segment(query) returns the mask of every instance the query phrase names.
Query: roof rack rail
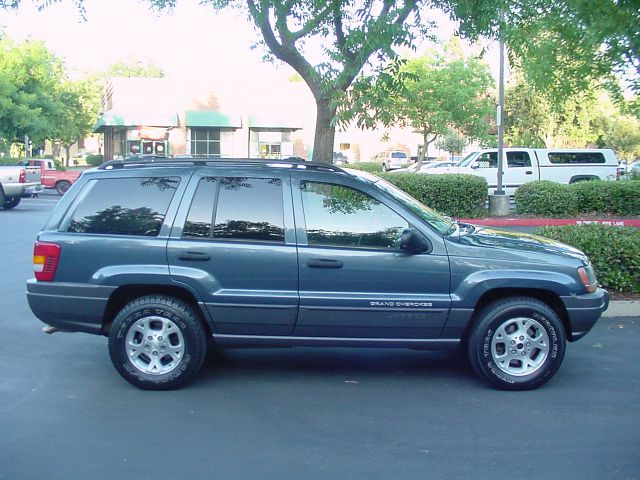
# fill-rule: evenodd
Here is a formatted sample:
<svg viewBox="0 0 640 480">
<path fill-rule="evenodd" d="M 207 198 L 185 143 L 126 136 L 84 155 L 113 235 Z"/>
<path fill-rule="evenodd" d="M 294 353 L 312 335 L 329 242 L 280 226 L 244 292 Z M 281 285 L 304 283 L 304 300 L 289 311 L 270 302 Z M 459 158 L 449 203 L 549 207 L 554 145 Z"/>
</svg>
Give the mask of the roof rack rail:
<svg viewBox="0 0 640 480">
<path fill-rule="evenodd" d="M 162 156 L 145 155 L 143 156 L 134 156 L 121 160 L 111 160 L 104 163 L 97 168 L 103 170 L 163 166 L 181 166 L 187 164 L 197 166 L 213 166 L 227 164 L 233 164 L 246 166 L 251 165 L 257 165 L 276 166 L 294 168 L 303 168 L 322 169 L 332 171 L 342 171 L 342 169 L 331 164 L 318 162 L 310 162 L 295 160 L 279 160 L 256 158 L 208 158 L 185 156 L 168 157 Z"/>
</svg>

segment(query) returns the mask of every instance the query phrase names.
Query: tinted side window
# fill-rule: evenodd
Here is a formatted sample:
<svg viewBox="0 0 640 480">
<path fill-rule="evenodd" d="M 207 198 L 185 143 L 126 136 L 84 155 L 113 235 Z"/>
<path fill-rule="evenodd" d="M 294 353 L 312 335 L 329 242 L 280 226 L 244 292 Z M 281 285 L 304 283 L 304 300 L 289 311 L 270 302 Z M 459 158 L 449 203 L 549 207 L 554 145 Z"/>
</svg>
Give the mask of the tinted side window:
<svg viewBox="0 0 640 480">
<path fill-rule="evenodd" d="M 81 199 L 67 223 L 66 231 L 80 233 L 157 236 L 163 223 L 168 207 L 180 181 L 179 177 L 148 177 L 144 178 L 124 178 L 102 179 L 96 180 L 86 186 L 89 190 L 81 195 Z"/>
<path fill-rule="evenodd" d="M 506 152 L 507 162 L 508 166 L 512 168 L 521 167 L 531 167 L 531 160 L 529 154 L 526 152 Z"/>
<path fill-rule="evenodd" d="M 602 152 L 549 152 L 548 157 L 552 164 L 602 164 L 606 163 Z"/>
<path fill-rule="evenodd" d="M 284 216 L 282 194 L 282 183 L 281 179 L 234 177 L 219 179 L 219 190 L 213 230 L 213 237 L 223 239 L 261 241 L 277 242 L 284 243 Z"/>
<path fill-rule="evenodd" d="M 201 179 L 194 195 L 183 231 L 183 237 L 194 238 L 210 238 L 212 231 L 213 212 L 214 208 L 217 191 L 217 179 L 210 177 Z"/>
<path fill-rule="evenodd" d="M 320 245 L 368 248 L 398 248 L 401 234 L 409 225 L 405 220 L 379 201 L 362 192 L 344 186 L 315 182 L 303 182 L 301 186 L 303 204 L 308 241 L 309 245 Z"/>
</svg>

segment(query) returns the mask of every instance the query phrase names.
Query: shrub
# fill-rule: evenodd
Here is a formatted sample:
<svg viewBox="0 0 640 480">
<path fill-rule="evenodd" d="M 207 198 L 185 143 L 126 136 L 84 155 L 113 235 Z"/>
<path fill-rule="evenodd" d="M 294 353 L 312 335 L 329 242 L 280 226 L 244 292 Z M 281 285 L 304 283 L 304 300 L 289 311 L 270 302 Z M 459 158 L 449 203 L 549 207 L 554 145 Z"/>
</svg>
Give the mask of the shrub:
<svg viewBox="0 0 640 480">
<path fill-rule="evenodd" d="M 104 156 L 101 154 L 90 154 L 85 157 L 86 162 L 88 165 L 97 166 L 103 163 L 104 161 Z"/>
<path fill-rule="evenodd" d="M 343 167 L 348 168 L 365 171 L 371 173 L 382 173 L 382 164 L 377 162 L 358 162 L 356 163 L 351 163 L 347 165 L 342 165 Z"/>
<path fill-rule="evenodd" d="M 544 216 L 557 217 L 576 214 L 578 210 L 574 197 L 565 185 L 549 181 L 534 181 L 523 185 L 516 190 L 515 195 L 516 213 L 521 214 L 531 214 Z"/>
<path fill-rule="evenodd" d="M 618 227 L 595 224 L 588 225 L 553 227 L 544 227 L 537 229 L 535 233 L 573 246 L 585 252 L 589 257 L 595 269 L 599 283 L 611 290 L 636 293 L 640 293 L 640 230 L 632 227 Z"/>
<path fill-rule="evenodd" d="M 457 217 L 478 217 L 486 213 L 485 206 L 488 195 L 488 185 L 484 178 L 471 175 L 465 175 L 449 174 L 435 175 L 408 173 L 387 173 L 380 176 L 428 206 L 446 215 Z"/>
<path fill-rule="evenodd" d="M 527 183 L 516 190 L 515 198 L 516 204 L 516 213 L 555 217 L 582 214 L 640 215 L 640 183 L 631 181 L 603 181 L 596 180 L 575 183 L 570 185 L 564 185 L 548 181 L 538 181 Z"/>
</svg>

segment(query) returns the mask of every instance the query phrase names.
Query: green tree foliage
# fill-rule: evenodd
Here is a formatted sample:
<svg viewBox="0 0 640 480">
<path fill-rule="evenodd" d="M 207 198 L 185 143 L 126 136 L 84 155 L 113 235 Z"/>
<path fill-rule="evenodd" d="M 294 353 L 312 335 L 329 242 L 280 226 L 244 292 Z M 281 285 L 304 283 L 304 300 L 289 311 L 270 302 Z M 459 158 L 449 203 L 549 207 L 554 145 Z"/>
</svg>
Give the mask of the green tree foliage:
<svg viewBox="0 0 640 480">
<path fill-rule="evenodd" d="M 72 145 L 92 132 L 100 107 L 101 83 L 92 78 L 88 78 L 74 82 L 67 80 L 60 85 L 57 97 L 63 108 L 57 111 L 57 119 L 48 139 L 60 142 L 66 151 L 65 159 L 68 163 L 70 156 L 70 149 Z"/>
<path fill-rule="evenodd" d="M 354 94 L 360 113 L 359 126 L 373 129 L 379 122 L 386 126 L 395 125 L 411 128 L 422 135 L 424 147 L 417 162 L 422 162 L 428 151 L 429 146 L 440 137 L 454 129 L 468 138 L 480 139 L 486 136 L 491 128 L 490 119 L 493 113 L 493 103 L 489 93 L 494 82 L 487 65 L 476 58 L 454 58 L 448 61 L 442 54 L 433 54 L 407 61 L 396 71 L 394 81 L 400 83 L 402 88 L 395 92 L 391 91 L 384 87 L 360 94 L 357 90 Z"/>
<path fill-rule="evenodd" d="M 57 95 L 59 86 L 65 77 L 63 63 L 46 49 L 42 42 L 30 41 L 18 45 L 4 36 L 0 41 L 0 134 L 6 154 L 11 143 L 17 141 L 22 142 L 27 134 L 35 143 L 42 143 L 55 127 L 55 120 L 62 107 Z"/>
<path fill-rule="evenodd" d="M 164 71 L 152 62 L 147 62 L 137 59 L 129 59 L 129 60 L 118 62 L 110 66 L 105 70 L 104 75 L 105 78 L 117 77 L 134 78 L 164 78 Z"/>
<path fill-rule="evenodd" d="M 581 148 L 596 142 L 598 134 L 594 126 L 593 119 L 599 115 L 602 104 L 597 91 L 592 91 L 576 93 L 564 98 L 562 102 L 553 102 L 547 93 L 543 93 L 519 76 L 514 84 L 507 88 L 505 96 L 505 141 L 506 145 L 546 148 L 557 148 L 564 147 Z"/>
<path fill-rule="evenodd" d="M 566 97 L 590 89 L 594 82 L 604 85 L 623 103 L 621 91 L 628 87 L 636 96 L 636 100 L 630 104 L 639 112 L 637 97 L 640 93 L 640 9 L 637 0 L 530 0 L 515 2 L 507 0 L 491 0 L 463 2 L 447 0 L 445 7 L 452 17 L 460 19 L 460 32 L 464 37 L 477 38 L 482 36 L 497 38 L 501 32 L 508 46 L 511 63 L 525 72 L 527 81 L 536 86 L 538 90 L 547 92 L 552 102 L 562 103 Z"/>
<path fill-rule="evenodd" d="M 48 51 L 42 42 L 30 41 L 18 45 L 5 37 L 0 39 L 0 135 L 6 155 L 11 144 L 15 142 L 22 143 L 26 134 L 35 144 L 42 144 L 46 140 L 60 141 L 68 151 L 71 145 L 90 132 L 95 121 L 99 105 L 99 85 L 90 80 L 72 82 L 67 76 L 63 61 Z"/>
<path fill-rule="evenodd" d="M 437 143 L 437 145 L 440 149 L 445 151 L 452 155 L 461 154 L 462 150 L 468 145 L 468 140 L 460 133 L 453 129 L 449 129 L 440 139 Z"/>
</svg>

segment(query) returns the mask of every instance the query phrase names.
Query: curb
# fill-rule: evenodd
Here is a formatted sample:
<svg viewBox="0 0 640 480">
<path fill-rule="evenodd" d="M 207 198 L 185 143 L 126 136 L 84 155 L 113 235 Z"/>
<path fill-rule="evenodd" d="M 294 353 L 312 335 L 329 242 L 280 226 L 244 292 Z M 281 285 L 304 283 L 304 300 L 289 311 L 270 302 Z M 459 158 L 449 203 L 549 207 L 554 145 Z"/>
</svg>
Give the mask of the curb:
<svg viewBox="0 0 640 480">
<path fill-rule="evenodd" d="M 621 227 L 625 226 L 640 227 L 640 219 L 623 219 L 625 218 L 608 219 L 552 218 L 503 218 L 493 217 L 491 218 L 469 219 L 459 219 L 461 222 L 485 226 L 501 227 L 516 226 L 534 227 L 549 226 L 583 225 L 588 224 L 598 224 Z"/>
<path fill-rule="evenodd" d="M 611 301 L 607 310 L 601 315 L 606 318 L 625 317 L 640 317 L 640 301 Z"/>
</svg>

